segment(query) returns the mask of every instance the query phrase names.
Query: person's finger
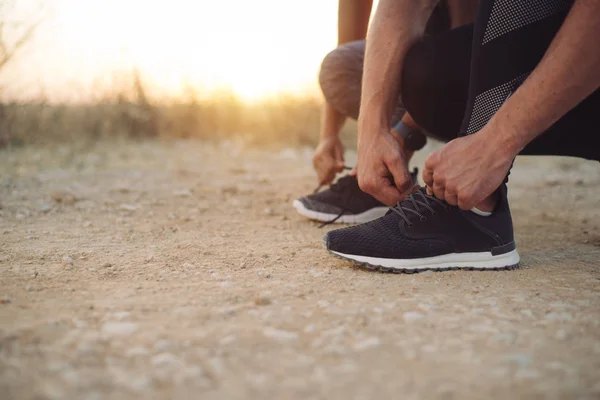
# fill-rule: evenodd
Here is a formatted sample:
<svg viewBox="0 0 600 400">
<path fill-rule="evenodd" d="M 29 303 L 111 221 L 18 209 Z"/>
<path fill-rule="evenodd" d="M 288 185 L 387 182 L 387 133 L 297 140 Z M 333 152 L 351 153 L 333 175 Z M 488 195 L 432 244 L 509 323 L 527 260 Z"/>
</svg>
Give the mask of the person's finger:
<svg viewBox="0 0 600 400">
<path fill-rule="evenodd" d="M 469 210 L 478 205 L 485 197 L 481 195 L 481 193 L 477 194 L 465 191 L 458 196 L 458 200 L 457 205 L 463 210 Z"/>
<path fill-rule="evenodd" d="M 345 167 L 345 163 L 342 161 L 337 161 L 334 168 L 335 168 L 336 173 L 342 172 L 343 171 Z"/>
<path fill-rule="evenodd" d="M 466 196 L 459 196 L 457 202 L 458 207 L 463 210 L 471 210 L 474 206 L 475 208 L 476 203 Z"/>
<path fill-rule="evenodd" d="M 433 170 L 428 168 L 425 166 L 422 173 L 422 177 L 425 185 L 429 187 L 432 187 L 433 185 Z"/>
<path fill-rule="evenodd" d="M 432 188 L 435 196 L 436 197 L 441 200 L 444 200 L 445 190 L 445 188 L 441 182 L 437 182 L 435 180 Z"/>
<path fill-rule="evenodd" d="M 389 206 L 393 206 L 404 197 L 402 195 L 389 179 L 382 176 L 388 171 L 379 171 L 379 177 L 377 174 L 366 177 L 359 177 L 359 186 L 361 190 L 371 195 L 383 203 Z"/>
<path fill-rule="evenodd" d="M 402 159 L 397 158 L 387 162 L 387 167 L 393 178 L 396 187 L 401 194 L 406 195 L 410 193 L 412 189 L 413 183 L 412 178 Z"/>
<path fill-rule="evenodd" d="M 321 168 L 319 174 L 318 172 L 319 180 L 319 184 L 322 185 L 327 185 L 331 184 L 335 177 L 336 173 L 335 169 L 329 168 Z"/>
<path fill-rule="evenodd" d="M 426 186 L 426 191 L 428 195 L 432 196 L 434 195 L 433 190 L 430 186 Z"/>
<path fill-rule="evenodd" d="M 446 202 L 452 205 L 458 205 L 458 198 L 457 194 L 450 191 L 449 191 L 447 187 L 444 194 L 444 198 Z"/>
<path fill-rule="evenodd" d="M 338 162 L 344 164 L 344 150 L 341 146 L 337 146 L 335 149 L 335 157 Z"/>
<path fill-rule="evenodd" d="M 438 156 L 437 151 L 428 156 L 425 163 L 422 175 L 424 182 L 426 186 L 433 187 L 434 181 L 433 176 L 437 162 Z"/>
<path fill-rule="evenodd" d="M 389 206 L 394 206 L 401 200 L 406 197 L 403 193 L 401 193 L 395 185 L 394 186 L 388 178 L 383 178 L 378 186 L 377 194 L 373 196 L 383 203 Z"/>
</svg>

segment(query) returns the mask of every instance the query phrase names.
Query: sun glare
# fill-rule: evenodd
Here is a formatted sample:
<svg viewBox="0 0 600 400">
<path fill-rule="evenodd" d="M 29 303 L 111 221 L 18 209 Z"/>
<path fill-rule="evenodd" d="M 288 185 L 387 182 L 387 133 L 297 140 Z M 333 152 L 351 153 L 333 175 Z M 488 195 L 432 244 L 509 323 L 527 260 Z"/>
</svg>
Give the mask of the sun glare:
<svg viewBox="0 0 600 400">
<path fill-rule="evenodd" d="M 204 96 L 222 88 L 230 90 L 244 99 L 253 100 L 282 93 L 300 93 L 316 89 L 316 78 L 321 58 L 336 45 L 337 0 L 307 0 L 300 2 L 273 0 L 224 0 L 206 1 L 172 0 L 168 1 L 108 0 L 54 0 L 54 14 L 44 31 L 44 46 L 35 56 L 37 61 L 31 65 L 46 89 L 57 97 L 74 95 L 68 89 L 86 87 L 113 72 L 137 67 L 156 90 L 175 95 L 191 84 Z"/>
</svg>

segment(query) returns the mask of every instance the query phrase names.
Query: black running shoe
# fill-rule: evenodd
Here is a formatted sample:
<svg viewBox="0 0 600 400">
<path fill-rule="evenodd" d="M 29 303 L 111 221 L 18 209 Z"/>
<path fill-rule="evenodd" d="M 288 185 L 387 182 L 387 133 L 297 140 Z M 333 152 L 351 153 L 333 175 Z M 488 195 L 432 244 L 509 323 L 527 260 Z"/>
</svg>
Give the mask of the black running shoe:
<svg viewBox="0 0 600 400">
<path fill-rule="evenodd" d="M 512 269 L 517 267 L 520 259 L 514 241 L 512 220 L 506 195 L 506 186 L 502 185 L 499 191 L 499 201 L 493 213 L 487 217 L 478 215 L 471 211 L 464 211 L 458 208 L 427 194 L 425 188 L 421 188 L 389 210 L 385 216 L 365 224 L 331 231 L 324 236 L 324 243 L 327 249 L 333 254 L 358 263 L 368 268 L 388 272 L 416 272 L 426 270 L 471 269 Z"/>
<path fill-rule="evenodd" d="M 296 210 L 302 215 L 310 219 L 320 221 L 326 223 L 345 223 L 352 224 L 368 222 L 381 217 L 386 214 L 389 208 L 370 195 L 362 191 L 359 187 L 356 176 L 345 175 L 332 184 L 328 189 L 294 200 L 293 205 Z M 414 169 L 411 175 L 415 183 L 417 180 L 418 170 Z"/>
</svg>

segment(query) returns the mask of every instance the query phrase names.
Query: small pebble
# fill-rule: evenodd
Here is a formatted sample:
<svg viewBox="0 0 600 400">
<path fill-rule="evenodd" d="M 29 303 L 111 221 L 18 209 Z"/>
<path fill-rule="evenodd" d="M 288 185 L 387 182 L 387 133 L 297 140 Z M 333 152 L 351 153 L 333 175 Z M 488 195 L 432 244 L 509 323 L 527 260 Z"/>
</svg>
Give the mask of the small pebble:
<svg viewBox="0 0 600 400">
<path fill-rule="evenodd" d="M 179 360 L 176 356 L 170 353 L 161 353 L 151 358 L 151 362 L 152 366 L 157 367 L 171 365 L 176 364 L 180 361 Z"/>
<path fill-rule="evenodd" d="M 119 205 L 119 209 L 126 211 L 133 211 L 137 210 L 137 207 L 135 205 L 129 204 L 124 204 L 126 203 Z"/>
<path fill-rule="evenodd" d="M 53 192 L 51 196 L 52 198 L 55 202 L 64 204 L 71 205 L 75 203 L 77 199 L 75 195 L 71 192 L 67 190 L 58 190 L 54 192 Z"/>
<path fill-rule="evenodd" d="M 104 263 L 102 266 L 102 268 L 111 268 L 112 266 L 112 264 L 110 263 Z"/>
<path fill-rule="evenodd" d="M 173 346 L 171 342 L 167 340 L 162 339 L 156 341 L 153 346 L 154 350 L 161 352 L 164 352 L 170 350 Z"/>
<path fill-rule="evenodd" d="M 555 321 L 567 321 L 572 320 L 573 317 L 571 313 L 565 312 L 561 312 L 557 313 L 553 312 L 549 312 L 545 317 L 546 320 Z"/>
<path fill-rule="evenodd" d="M 134 347 L 127 350 L 126 349 L 125 355 L 128 357 L 133 357 L 144 356 L 148 354 L 149 353 L 148 349 L 147 349 L 143 347 Z"/>
<path fill-rule="evenodd" d="M 263 333 L 266 337 L 282 341 L 289 341 L 298 339 L 298 335 L 296 332 L 292 332 L 268 327 L 263 329 Z"/>
<path fill-rule="evenodd" d="M 365 339 L 357 343 L 353 346 L 354 350 L 361 351 L 377 347 L 381 345 L 381 341 L 380 338 L 376 337 L 371 337 L 366 339 Z"/>
<path fill-rule="evenodd" d="M 63 264 L 66 265 L 72 265 L 73 263 L 73 259 L 71 257 L 67 256 L 63 256 L 62 261 Z"/>
<path fill-rule="evenodd" d="M 188 189 L 183 189 L 181 190 L 177 190 L 173 192 L 174 195 L 178 197 L 188 197 L 192 196 L 192 192 Z"/>
<path fill-rule="evenodd" d="M 137 330 L 137 324 L 129 322 L 109 322 L 104 324 L 102 331 L 105 335 L 112 336 L 126 336 L 131 334 Z"/>
<path fill-rule="evenodd" d="M 421 313 L 417 312 L 405 312 L 403 315 L 403 320 L 407 323 L 408 323 L 423 319 L 424 317 L 425 316 Z"/>
<path fill-rule="evenodd" d="M 511 362 L 516 364 L 521 367 L 524 367 L 532 363 L 532 359 L 529 355 L 525 354 L 510 354 L 502 357 L 502 360 L 507 362 Z"/>
<path fill-rule="evenodd" d="M 0 299 L 0 304 L 8 304 L 12 303 L 12 299 L 11 299 L 7 297 L 2 297 L 4 298 Z"/>
<path fill-rule="evenodd" d="M 233 335 L 228 335 L 224 337 L 219 341 L 220 345 L 225 346 L 234 343 L 236 340 L 236 336 L 232 334 Z"/>
<path fill-rule="evenodd" d="M 263 306 L 270 305 L 272 302 L 269 298 L 265 297 L 256 297 L 254 300 L 255 305 Z"/>
</svg>

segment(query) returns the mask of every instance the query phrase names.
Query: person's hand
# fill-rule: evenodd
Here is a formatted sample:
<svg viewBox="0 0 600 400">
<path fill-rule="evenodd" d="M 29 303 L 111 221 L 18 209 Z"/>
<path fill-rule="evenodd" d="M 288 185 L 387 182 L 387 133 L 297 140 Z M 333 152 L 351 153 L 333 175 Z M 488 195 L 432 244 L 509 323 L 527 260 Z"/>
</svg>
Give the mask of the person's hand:
<svg viewBox="0 0 600 400">
<path fill-rule="evenodd" d="M 382 130 L 374 134 L 360 135 L 358 143 L 358 160 L 356 172 L 360 188 L 385 204 L 392 206 L 407 196 L 413 188 L 413 182 L 407 166 L 407 156 L 400 143 L 389 130 Z"/>
<path fill-rule="evenodd" d="M 334 179 L 337 173 L 344 171 L 344 148 L 341 140 L 337 137 L 328 137 L 321 140 L 313 155 L 313 165 L 318 177 L 319 184 L 322 185 L 330 184 Z"/>
<path fill-rule="evenodd" d="M 501 136 L 496 132 L 492 132 L 492 128 L 486 127 L 477 133 L 452 140 L 443 147 L 428 156 L 423 173 L 423 178 L 429 193 L 440 199 L 457 206 L 464 210 L 469 210 L 475 207 L 494 192 L 501 185 L 507 174 L 518 151 L 514 150 L 511 145 L 502 142 Z"/>
</svg>

